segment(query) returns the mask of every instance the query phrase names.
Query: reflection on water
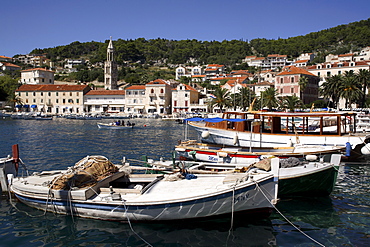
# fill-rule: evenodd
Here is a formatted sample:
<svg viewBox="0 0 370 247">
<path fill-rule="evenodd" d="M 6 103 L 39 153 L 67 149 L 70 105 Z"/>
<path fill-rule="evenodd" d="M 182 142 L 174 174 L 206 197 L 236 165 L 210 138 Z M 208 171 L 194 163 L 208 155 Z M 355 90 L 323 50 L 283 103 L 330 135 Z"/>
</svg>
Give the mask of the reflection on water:
<svg viewBox="0 0 370 247">
<path fill-rule="evenodd" d="M 314 242 L 285 221 L 283 217 L 276 212 L 267 220 L 251 222 L 242 217 L 235 217 L 233 232 L 229 232 L 231 221 L 230 217 L 215 220 L 145 224 L 133 223 L 132 228 L 140 237 L 134 233 L 128 224 L 76 218 L 48 213 L 44 216 L 44 212 L 30 208 L 18 202 L 14 202 L 17 208 L 12 207 L 5 195 L 0 197 L 0 246 L 147 246 L 146 241 L 154 246 L 315 246 Z M 104 155 L 115 163 L 119 163 L 123 156 L 132 159 L 141 159 L 142 154 L 156 160 L 162 157 L 169 159 L 176 143 L 185 136 L 185 125 L 179 125 L 174 122 L 151 119 L 135 119 L 135 128 L 127 130 L 114 130 L 98 129 L 96 120 L 83 121 L 79 120 L 56 119 L 52 121 L 0 120 L 0 158 L 11 153 L 11 145 L 18 143 L 21 157 L 31 171 L 58 169 L 64 169 L 74 164 L 87 155 Z M 337 183 L 330 197 L 316 198 L 284 199 L 277 204 L 277 208 L 296 226 L 314 239 L 327 246 L 367 246 L 370 238 L 370 196 L 369 192 L 370 176 L 370 165 L 357 164 L 344 166 L 340 171 Z M 192 139 L 197 139 L 197 134 L 190 128 L 186 134 Z"/>
<path fill-rule="evenodd" d="M 231 218 L 227 217 L 210 220 L 202 220 L 182 221 L 159 223 L 131 223 L 132 229 L 129 224 L 117 222 L 112 222 L 70 217 L 71 216 L 55 215 L 51 213 L 44 214 L 44 212 L 28 207 L 21 203 L 13 201 L 15 208 L 11 206 L 7 200 L 3 197 L 1 201 L 2 217 L 0 226 L 2 235 L 7 236 L 0 245 L 9 246 L 77 246 L 81 245 L 88 246 L 94 246 L 98 245 L 107 246 L 115 245 L 130 246 L 147 246 L 147 243 L 154 246 L 275 246 L 276 242 L 271 222 L 269 219 L 250 222 L 244 217 L 234 219 L 233 230 L 229 232 L 231 225 Z"/>
</svg>

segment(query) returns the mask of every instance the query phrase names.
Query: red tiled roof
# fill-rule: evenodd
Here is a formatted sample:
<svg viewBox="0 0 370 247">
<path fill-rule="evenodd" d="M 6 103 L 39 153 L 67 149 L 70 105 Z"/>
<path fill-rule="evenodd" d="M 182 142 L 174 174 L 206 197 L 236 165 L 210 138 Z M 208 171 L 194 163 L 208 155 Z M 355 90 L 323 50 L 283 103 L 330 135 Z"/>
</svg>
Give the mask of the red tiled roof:
<svg viewBox="0 0 370 247">
<path fill-rule="evenodd" d="M 287 57 L 287 55 L 286 55 L 273 54 L 269 55 L 267 56 L 269 57 Z"/>
<path fill-rule="evenodd" d="M 315 75 L 302 68 L 293 66 L 288 66 L 284 67 L 283 71 L 276 76 L 288 75 L 299 74 L 303 74 L 312 76 L 316 76 Z"/>
<path fill-rule="evenodd" d="M 128 87 L 124 90 L 145 90 L 145 85 L 133 85 Z"/>
<path fill-rule="evenodd" d="M 22 68 L 19 66 L 11 63 L 3 62 L 2 62 L 3 65 L 7 67 L 11 67 Z"/>
<path fill-rule="evenodd" d="M 343 57 L 352 56 L 355 54 L 342 54 L 338 55 L 338 57 Z"/>
<path fill-rule="evenodd" d="M 157 80 L 154 80 L 146 84 L 164 84 L 168 85 L 164 80 L 160 79 L 155 79 Z"/>
<path fill-rule="evenodd" d="M 51 85 L 39 84 L 35 85 L 27 84 L 23 84 L 25 85 L 21 85 L 16 91 L 83 91 L 87 88 L 89 88 L 89 86 L 87 85 Z"/>
<path fill-rule="evenodd" d="M 0 57 L 0 58 L 11 59 L 13 59 L 11 57 L 1 56 Z"/>
<path fill-rule="evenodd" d="M 125 95 L 125 91 L 123 90 L 91 90 L 85 95 Z"/>
<path fill-rule="evenodd" d="M 297 60 L 299 61 L 295 61 L 294 63 L 306 63 L 310 60 Z"/>
<path fill-rule="evenodd" d="M 34 68 L 30 69 L 22 70 L 21 72 L 38 71 L 36 70 L 42 71 L 53 72 L 54 74 L 54 71 L 48 70 L 44 68 Z"/>
</svg>

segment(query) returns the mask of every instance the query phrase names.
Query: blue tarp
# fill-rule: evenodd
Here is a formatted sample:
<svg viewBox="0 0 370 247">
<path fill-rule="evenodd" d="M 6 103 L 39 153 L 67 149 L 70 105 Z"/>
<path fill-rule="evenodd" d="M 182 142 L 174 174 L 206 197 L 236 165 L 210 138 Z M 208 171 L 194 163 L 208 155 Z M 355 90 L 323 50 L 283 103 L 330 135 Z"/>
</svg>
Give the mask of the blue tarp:
<svg viewBox="0 0 370 247">
<path fill-rule="evenodd" d="M 236 122 L 247 121 L 247 119 L 231 119 L 215 118 L 202 118 L 196 117 L 194 118 L 189 118 L 184 120 L 187 121 L 201 121 L 217 123 L 223 121 Z"/>
</svg>

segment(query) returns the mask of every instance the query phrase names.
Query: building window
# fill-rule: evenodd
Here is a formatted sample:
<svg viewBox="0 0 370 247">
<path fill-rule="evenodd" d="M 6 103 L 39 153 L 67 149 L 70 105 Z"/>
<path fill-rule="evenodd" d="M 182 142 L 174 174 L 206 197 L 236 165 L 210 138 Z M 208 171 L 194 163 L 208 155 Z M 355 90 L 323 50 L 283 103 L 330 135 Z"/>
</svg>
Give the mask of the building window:
<svg viewBox="0 0 370 247">
<path fill-rule="evenodd" d="M 33 99 L 33 103 L 36 103 L 36 99 Z"/>
<path fill-rule="evenodd" d="M 36 96 L 36 94 L 37 93 L 33 92 L 33 96 Z"/>
<path fill-rule="evenodd" d="M 72 92 L 70 92 L 70 96 L 72 96 Z"/>
<path fill-rule="evenodd" d="M 40 92 L 40 95 L 43 96 L 43 92 Z"/>
<path fill-rule="evenodd" d="M 327 77 L 330 77 L 331 76 L 331 72 L 329 70 L 327 73 Z"/>
<path fill-rule="evenodd" d="M 79 104 L 79 99 L 76 99 L 76 103 Z"/>
<path fill-rule="evenodd" d="M 26 96 L 28 96 L 28 92 L 26 92 Z"/>
<path fill-rule="evenodd" d="M 291 93 L 294 93 L 294 88 L 291 88 Z"/>
<path fill-rule="evenodd" d="M 51 92 L 48 92 L 48 96 L 51 96 Z"/>
<path fill-rule="evenodd" d="M 281 88 L 280 91 L 281 95 L 283 92 L 283 88 Z"/>
<path fill-rule="evenodd" d="M 59 96 L 58 92 L 56 92 L 56 96 Z"/>
<path fill-rule="evenodd" d="M 59 101 L 60 100 L 56 99 L 56 103 L 59 103 Z"/>
<path fill-rule="evenodd" d="M 63 99 L 63 104 L 65 104 L 65 99 Z"/>
<path fill-rule="evenodd" d="M 174 106 L 177 106 L 177 102 L 178 101 L 174 100 Z"/>
<path fill-rule="evenodd" d="M 342 73 L 342 71 L 338 71 L 338 75 L 341 75 Z"/>
<path fill-rule="evenodd" d="M 163 88 L 162 90 L 161 88 L 160 93 L 163 94 L 164 92 Z"/>
<path fill-rule="evenodd" d="M 294 83 L 294 77 L 291 77 L 291 83 Z"/>
<path fill-rule="evenodd" d="M 280 78 L 280 83 L 283 83 L 283 78 Z"/>
<path fill-rule="evenodd" d="M 154 93 L 154 89 L 151 89 L 151 93 L 153 94 Z"/>
<path fill-rule="evenodd" d="M 187 108 L 188 105 L 188 101 L 185 101 L 185 105 Z"/>
</svg>

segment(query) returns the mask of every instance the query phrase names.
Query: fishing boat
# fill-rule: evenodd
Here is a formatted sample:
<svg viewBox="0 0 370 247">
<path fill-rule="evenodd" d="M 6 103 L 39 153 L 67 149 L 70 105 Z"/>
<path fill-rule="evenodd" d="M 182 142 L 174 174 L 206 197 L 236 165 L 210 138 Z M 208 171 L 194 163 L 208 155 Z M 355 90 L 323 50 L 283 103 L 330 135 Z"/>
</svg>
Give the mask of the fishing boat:
<svg viewBox="0 0 370 247">
<path fill-rule="evenodd" d="M 370 137 L 365 133 L 356 132 L 356 113 L 350 112 L 260 112 L 225 112 L 221 118 L 193 118 L 187 119 L 188 124 L 194 128 L 198 133 L 202 142 L 235 146 L 252 147 L 281 147 L 294 146 L 298 144 L 307 145 L 311 145 L 342 146 L 347 148 L 351 157 L 357 157 L 363 154 L 370 154 Z M 334 120 L 335 124 L 330 126 L 325 126 L 324 122 L 330 120 Z"/>
<path fill-rule="evenodd" d="M 293 147 L 269 147 L 271 148 L 257 147 L 253 148 L 239 147 L 205 143 L 199 143 L 195 140 L 191 140 L 187 141 L 184 141 L 175 146 L 175 150 L 182 160 L 183 158 L 193 160 L 209 162 L 223 163 L 240 164 L 244 165 L 252 164 L 268 157 L 277 157 L 282 159 L 292 157 L 314 161 L 318 160 L 329 154 L 340 153 L 345 153 L 345 147 L 341 146 L 307 145 L 296 145 Z"/>
<path fill-rule="evenodd" d="M 330 195 L 334 188 L 337 178 L 339 169 L 341 168 L 341 154 L 327 154 L 323 159 L 315 161 L 301 160 L 295 157 L 291 157 L 283 159 L 275 158 L 279 160 L 279 175 L 278 198 L 291 197 L 309 197 L 326 196 Z M 177 161 L 180 162 L 176 166 L 189 168 L 189 172 L 197 170 L 201 170 L 205 172 L 210 172 L 215 173 L 229 171 L 244 171 L 246 170 L 250 172 L 254 169 L 263 169 L 269 172 L 272 158 L 266 158 L 264 159 L 252 164 L 244 164 L 238 163 L 234 164 L 230 163 L 221 163 L 186 161 Z M 161 167 L 160 161 L 153 164 L 154 166 Z"/>
<path fill-rule="evenodd" d="M 135 124 L 135 123 L 123 125 L 115 122 L 112 123 L 97 123 L 98 128 L 101 129 L 130 129 L 134 128 Z"/>
<path fill-rule="evenodd" d="M 246 172 L 230 172 L 215 174 L 192 174 L 179 172 L 165 175 L 151 174 L 136 174 L 131 172 L 132 166 L 124 165 L 114 165 L 105 156 L 87 156 L 65 171 L 44 171 L 27 177 L 11 179 L 10 189 L 20 201 L 34 208 L 59 214 L 65 214 L 96 219 L 116 221 L 157 221 L 191 219 L 243 213 L 252 213 L 254 218 L 257 214 L 264 218 L 271 213 L 277 200 L 277 159 L 272 162 L 272 172 L 263 171 L 250 173 Z"/>
</svg>

